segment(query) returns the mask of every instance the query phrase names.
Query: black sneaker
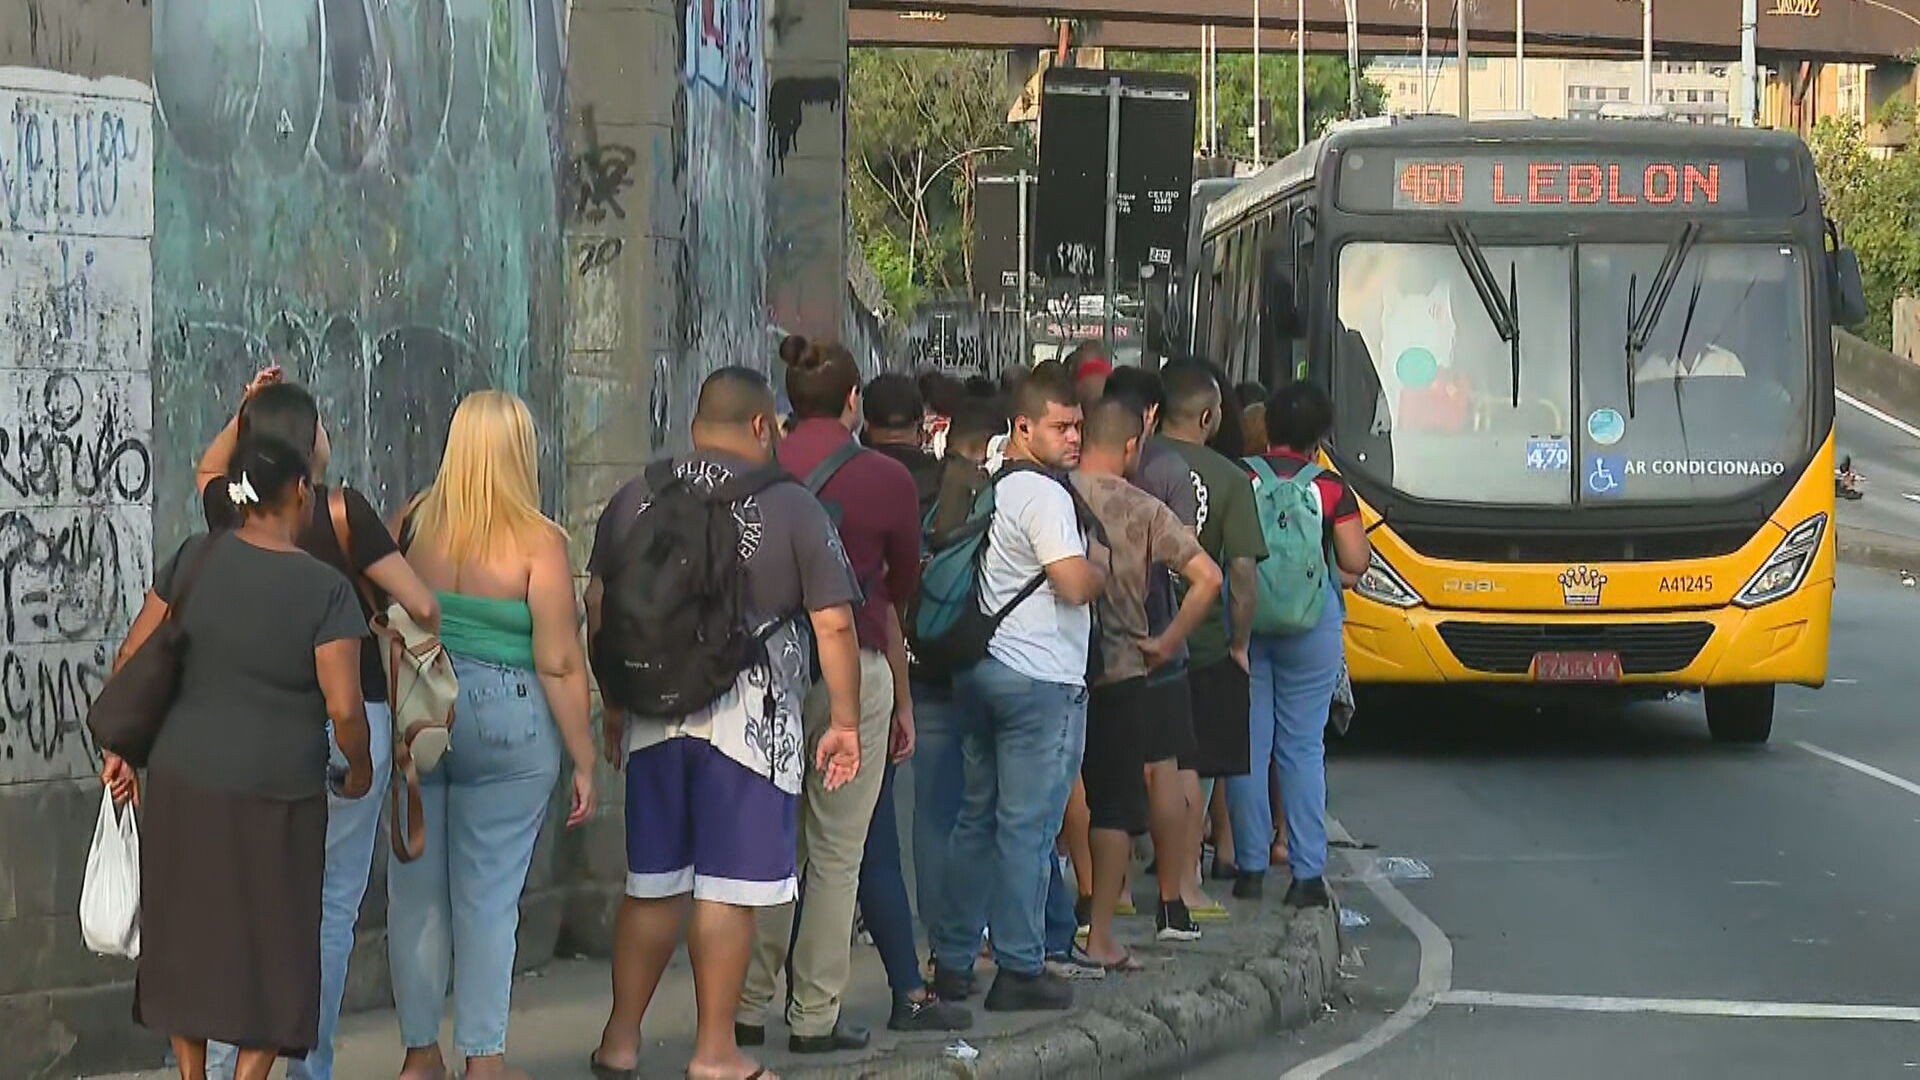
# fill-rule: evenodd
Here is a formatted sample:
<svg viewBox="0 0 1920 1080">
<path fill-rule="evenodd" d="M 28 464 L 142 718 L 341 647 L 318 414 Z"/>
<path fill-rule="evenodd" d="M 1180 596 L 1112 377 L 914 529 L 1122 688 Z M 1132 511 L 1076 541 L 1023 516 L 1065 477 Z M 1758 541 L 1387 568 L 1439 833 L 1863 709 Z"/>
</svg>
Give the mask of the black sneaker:
<svg viewBox="0 0 1920 1080">
<path fill-rule="evenodd" d="M 944 968 L 936 964 L 930 988 L 935 997 L 947 1002 L 964 1002 L 977 992 L 976 980 L 973 971 L 962 972 Z"/>
<path fill-rule="evenodd" d="M 1238 871 L 1232 889 L 1233 898 L 1242 900 L 1259 900 L 1263 898 L 1265 875 L 1261 873 Z"/>
<path fill-rule="evenodd" d="M 895 1002 L 887 1025 L 890 1030 L 904 1032 L 962 1031 L 972 1027 L 973 1020 L 971 1011 L 962 1006 L 943 1001 L 931 993 L 919 1001 L 900 999 Z"/>
<path fill-rule="evenodd" d="M 1164 900 L 1160 903 L 1157 921 L 1157 939 L 1162 942 L 1190 942 L 1200 940 L 1201 933 L 1183 900 L 1176 898 L 1172 900 Z"/>
<path fill-rule="evenodd" d="M 1329 908 L 1332 904 L 1332 899 L 1323 878 L 1316 877 L 1307 879 L 1296 880 L 1290 885 L 1283 902 L 1288 907 L 1299 909 Z"/>
<path fill-rule="evenodd" d="M 1046 1011 L 1067 1011 L 1073 1007 L 1074 993 L 1071 984 L 1047 972 L 1025 975 L 1001 969 L 985 997 L 985 1008 L 991 1012 Z"/>
</svg>

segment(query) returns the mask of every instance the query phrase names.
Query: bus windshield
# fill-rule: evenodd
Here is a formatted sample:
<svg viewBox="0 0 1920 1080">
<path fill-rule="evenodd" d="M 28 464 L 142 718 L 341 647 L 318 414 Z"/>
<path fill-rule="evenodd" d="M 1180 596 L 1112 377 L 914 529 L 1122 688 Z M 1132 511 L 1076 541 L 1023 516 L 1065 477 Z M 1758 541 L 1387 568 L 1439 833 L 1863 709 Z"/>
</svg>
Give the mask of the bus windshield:
<svg viewBox="0 0 1920 1080">
<path fill-rule="evenodd" d="M 1474 285 L 1467 260 L 1449 244 L 1361 242 L 1343 248 L 1339 258 L 1335 443 L 1353 470 L 1410 497 L 1437 502 L 1554 507 L 1599 503 L 1689 501 L 1733 497 L 1786 473 L 1808 450 L 1810 374 L 1804 272 L 1796 249 L 1776 244 L 1689 244 L 1664 305 L 1647 301 L 1672 245 L 1488 246 L 1480 252 L 1495 284 L 1511 285 L 1520 347 L 1510 346 Z M 1636 315 L 1655 316 L 1640 343 L 1629 339 Z"/>
</svg>

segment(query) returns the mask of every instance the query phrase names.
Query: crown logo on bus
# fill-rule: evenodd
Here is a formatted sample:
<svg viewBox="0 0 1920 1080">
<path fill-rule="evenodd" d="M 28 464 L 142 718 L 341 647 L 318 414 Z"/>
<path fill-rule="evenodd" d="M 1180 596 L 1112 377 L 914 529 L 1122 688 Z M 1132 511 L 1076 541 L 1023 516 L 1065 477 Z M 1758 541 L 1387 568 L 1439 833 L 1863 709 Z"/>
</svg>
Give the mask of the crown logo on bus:
<svg viewBox="0 0 1920 1080">
<path fill-rule="evenodd" d="M 1597 607 L 1601 602 L 1602 591 L 1608 579 L 1602 571 L 1589 566 L 1573 566 L 1559 576 L 1565 605 L 1571 607 Z"/>
</svg>

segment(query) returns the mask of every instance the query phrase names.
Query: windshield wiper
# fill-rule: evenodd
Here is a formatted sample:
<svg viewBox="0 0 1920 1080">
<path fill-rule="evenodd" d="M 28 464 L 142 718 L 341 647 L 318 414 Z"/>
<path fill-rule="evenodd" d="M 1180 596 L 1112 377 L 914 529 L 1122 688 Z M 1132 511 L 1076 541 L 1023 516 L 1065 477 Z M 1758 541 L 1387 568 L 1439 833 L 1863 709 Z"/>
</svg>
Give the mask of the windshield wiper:
<svg viewBox="0 0 1920 1080">
<path fill-rule="evenodd" d="M 1696 243 L 1702 230 L 1699 221 L 1689 221 L 1669 244 L 1644 299 L 1635 297 L 1637 277 L 1630 279 L 1629 296 L 1629 324 L 1626 341 L 1629 416 L 1633 416 L 1635 403 L 1635 366 L 1662 315 L 1687 259 Z"/>
<path fill-rule="evenodd" d="M 1502 341 L 1509 344 L 1511 355 L 1511 389 L 1513 406 L 1517 408 L 1520 400 L 1521 341 L 1517 315 L 1517 265 L 1510 265 L 1509 293 L 1502 293 L 1477 239 L 1463 223 L 1457 221 L 1447 224 L 1448 232 L 1485 311 Z"/>
</svg>

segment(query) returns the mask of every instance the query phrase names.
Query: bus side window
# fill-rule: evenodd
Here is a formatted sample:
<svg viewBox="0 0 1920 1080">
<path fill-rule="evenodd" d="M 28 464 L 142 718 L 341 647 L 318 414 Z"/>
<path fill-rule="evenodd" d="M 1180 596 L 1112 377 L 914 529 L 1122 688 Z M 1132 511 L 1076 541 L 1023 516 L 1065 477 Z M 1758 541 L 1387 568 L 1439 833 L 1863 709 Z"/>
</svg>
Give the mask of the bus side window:
<svg viewBox="0 0 1920 1080">
<path fill-rule="evenodd" d="M 1218 285 L 1215 303 L 1215 321 L 1211 347 L 1212 358 L 1231 373 L 1235 365 L 1235 354 L 1243 321 L 1239 269 L 1239 253 L 1242 235 L 1236 231 L 1222 238 L 1221 265 L 1217 271 Z"/>
<path fill-rule="evenodd" d="M 1190 268 L 1193 292 L 1191 300 L 1188 350 L 1193 356 L 1209 357 L 1213 326 L 1212 309 L 1218 290 L 1218 278 L 1216 274 L 1216 253 L 1218 241 L 1206 243 L 1202 248 L 1196 266 Z"/>
<path fill-rule="evenodd" d="M 1276 388 L 1296 379 L 1298 363 L 1305 359 L 1303 317 L 1305 295 L 1297 274 L 1292 237 L 1291 207 L 1285 207 L 1270 219 L 1261 242 L 1263 277 L 1260 296 L 1265 319 L 1258 378 L 1265 386 Z"/>
<path fill-rule="evenodd" d="M 1259 223 L 1249 223 L 1238 237 L 1236 272 L 1237 309 L 1240 314 L 1237 324 L 1235 338 L 1229 349 L 1229 371 L 1237 381 L 1255 377 L 1259 359 L 1259 329 L 1261 325 L 1259 295 Z"/>
</svg>

